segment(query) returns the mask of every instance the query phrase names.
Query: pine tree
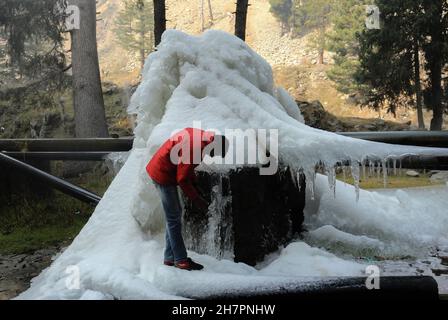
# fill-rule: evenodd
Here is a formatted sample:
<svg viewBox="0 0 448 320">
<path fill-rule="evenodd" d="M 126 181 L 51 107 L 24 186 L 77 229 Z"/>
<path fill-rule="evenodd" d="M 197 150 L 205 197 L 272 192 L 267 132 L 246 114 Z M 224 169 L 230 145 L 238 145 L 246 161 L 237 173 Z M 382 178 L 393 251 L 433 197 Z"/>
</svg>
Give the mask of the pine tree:
<svg viewBox="0 0 448 320">
<path fill-rule="evenodd" d="M 335 53 L 334 59 L 336 64 L 328 71 L 328 77 L 337 83 L 338 89 L 345 93 L 355 93 L 359 88 L 355 80 L 355 75 L 359 68 L 359 42 L 356 36 L 361 33 L 365 27 L 365 5 L 370 3 L 372 0 L 340 0 L 334 3 L 333 9 L 331 15 L 332 30 L 328 34 L 328 49 Z"/>
<path fill-rule="evenodd" d="M 442 76 L 447 69 L 448 57 L 448 2 L 445 0 L 423 0 L 422 6 L 426 19 L 422 21 L 420 29 L 424 29 L 423 48 L 425 54 L 426 62 L 425 66 L 429 77 L 429 85 L 426 94 L 426 103 L 431 106 L 433 112 L 433 117 L 431 121 L 431 130 L 442 130 L 443 124 L 443 116 L 446 110 L 447 97 L 443 91 Z"/>
<path fill-rule="evenodd" d="M 274 16 L 278 19 L 281 25 L 281 29 L 282 35 L 289 31 L 291 22 L 292 12 L 293 0 L 269 0 L 270 6 L 270 10 Z"/>
<path fill-rule="evenodd" d="M 327 30 L 330 25 L 332 8 L 335 0 L 302 0 L 294 6 L 294 18 L 295 24 L 294 28 L 297 33 L 301 34 L 310 31 L 314 32 L 314 36 L 312 39 L 312 44 L 318 51 L 318 60 L 319 64 L 324 64 L 324 53 L 327 48 Z"/>
<path fill-rule="evenodd" d="M 64 85 L 64 73 L 66 60 L 63 45 L 63 33 L 65 18 L 64 8 L 66 3 L 62 0 L 21 1 L 11 0 L 1 0 L 0 5 L 0 38 L 3 43 L 0 53 L 0 68 L 3 79 L 7 79 L 9 83 L 19 87 L 23 94 L 30 88 L 37 93 L 43 88 L 47 89 L 49 93 Z"/>
<path fill-rule="evenodd" d="M 431 130 L 440 130 L 443 122 L 442 85 L 442 79 L 441 75 L 447 61 L 446 52 L 446 35 L 447 31 L 446 12 L 443 8 L 443 0 L 432 1 L 426 0 L 399 0 L 395 1 L 380 0 L 376 1 L 381 11 L 382 23 L 380 30 L 364 30 L 360 35 L 360 68 L 358 76 L 359 82 L 372 88 L 367 93 L 369 104 L 375 108 L 386 106 L 393 113 L 399 105 L 416 105 L 422 118 L 422 94 L 421 90 L 420 57 L 423 51 L 426 61 L 424 67 L 430 79 L 426 84 L 426 103 L 433 109 L 433 119 L 431 125 Z M 445 11 L 445 21 L 442 15 Z"/>
<path fill-rule="evenodd" d="M 120 11 L 116 20 L 117 27 L 114 30 L 119 45 L 131 53 L 138 53 L 141 66 L 142 70 L 147 56 L 154 49 L 153 32 L 154 27 L 153 18 L 153 6 L 151 0 L 126 0 L 124 3 L 124 8 Z"/>
</svg>

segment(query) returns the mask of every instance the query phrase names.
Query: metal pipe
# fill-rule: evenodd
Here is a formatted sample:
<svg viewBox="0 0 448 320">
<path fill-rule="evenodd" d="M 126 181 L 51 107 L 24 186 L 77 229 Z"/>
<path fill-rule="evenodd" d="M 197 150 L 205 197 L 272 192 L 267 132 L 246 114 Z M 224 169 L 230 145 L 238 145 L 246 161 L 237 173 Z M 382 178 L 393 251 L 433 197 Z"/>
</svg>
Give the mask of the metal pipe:
<svg viewBox="0 0 448 320">
<path fill-rule="evenodd" d="M 0 151 L 19 152 L 123 152 L 131 150 L 133 145 L 133 137 L 127 137 L 125 138 L 97 138 L 75 139 L 0 139 Z"/>
<path fill-rule="evenodd" d="M 397 159 L 395 164 L 397 169 L 415 169 L 422 170 L 420 169 L 433 170 L 448 170 L 448 157 L 432 156 L 420 156 L 408 155 L 410 156 L 405 156 L 401 159 Z M 378 162 L 381 164 L 379 161 L 375 162 L 374 160 L 366 160 L 364 164 L 365 166 L 374 165 L 378 165 Z M 394 168 L 393 159 L 389 159 L 386 163 L 389 168 Z M 346 161 L 342 161 L 339 165 L 347 166 L 351 166 L 353 164 L 348 160 Z"/>
<path fill-rule="evenodd" d="M 392 144 L 407 145 L 448 148 L 448 131 L 388 131 L 386 132 L 338 132 L 338 134 L 349 137 L 372 141 Z"/>
<path fill-rule="evenodd" d="M 132 150 L 134 137 L 124 137 L 122 138 L 98 138 L 76 139 L 0 139 L 0 151 L 19 152 L 25 151 L 38 152 L 122 152 Z M 393 144 L 410 145 L 432 147 L 443 147 L 448 148 L 448 131 L 388 131 L 386 132 L 338 132 L 337 134 L 349 137 L 378 142 Z"/>
<path fill-rule="evenodd" d="M 68 195 L 78 199 L 85 202 L 94 204 L 98 204 L 101 199 L 101 197 L 87 190 L 70 183 L 64 180 L 54 176 L 48 173 L 38 169 L 26 163 L 24 163 L 0 152 L 0 163 L 10 166 L 30 175 L 34 178 Z"/>
<path fill-rule="evenodd" d="M 110 152 L 8 152 L 2 152 L 4 154 L 22 161 L 39 159 L 48 160 L 58 160 L 81 161 L 103 161 Z"/>
<path fill-rule="evenodd" d="M 183 294 L 186 298 L 195 299 L 217 300 L 264 299 L 283 301 L 286 299 L 293 299 L 297 301 L 322 299 L 337 300 L 381 300 L 385 299 L 416 300 L 438 300 L 438 285 L 434 278 L 430 276 L 384 276 L 380 278 L 380 284 L 379 288 L 373 288 L 369 290 L 366 283 L 372 283 L 371 279 L 367 279 L 362 277 L 355 277 L 325 278 L 306 281 L 297 279 L 285 279 L 283 283 L 271 284 L 258 283 L 245 288 L 238 285 L 233 288 L 227 288 L 223 289 L 215 286 L 213 282 L 205 280 L 205 284 L 208 288 L 212 288 L 212 294 L 202 294 L 188 289 Z"/>
<path fill-rule="evenodd" d="M 76 160 L 92 160 L 97 161 L 102 160 L 107 153 L 114 152 L 124 152 L 132 149 L 133 141 L 133 137 L 126 137 L 122 138 L 98 138 L 76 139 L 0 139 L 0 150 L 8 151 L 11 156 L 22 159 Z M 448 131 L 440 131 L 436 132 L 430 131 L 392 131 L 387 132 L 339 132 L 338 134 L 354 138 L 378 142 L 393 144 L 422 146 L 431 147 L 443 147 L 448 148 Z M 448 170 L 448 159 L 444 157 L 424 157 L 412 156 L 402 159 L 401 163 L 403 168 L 414 169 L 444 170 Z"/>
<path fill-rule="evenodd" d="M 27 151 L 30 152 L 122 152 L 132 150 L 134 137 L 124 137 L 122 138 L 102 138 L 72 139 L 0 139 L 0 151 L 19 152 Z M 386 132 L 337 132 L 337 134 L 349 137 L 378 142 L 393 144 L 410 145 L 432 147 L 443 147 L 448 148 L 448 131 L 388 131 Z"/>
</svg>

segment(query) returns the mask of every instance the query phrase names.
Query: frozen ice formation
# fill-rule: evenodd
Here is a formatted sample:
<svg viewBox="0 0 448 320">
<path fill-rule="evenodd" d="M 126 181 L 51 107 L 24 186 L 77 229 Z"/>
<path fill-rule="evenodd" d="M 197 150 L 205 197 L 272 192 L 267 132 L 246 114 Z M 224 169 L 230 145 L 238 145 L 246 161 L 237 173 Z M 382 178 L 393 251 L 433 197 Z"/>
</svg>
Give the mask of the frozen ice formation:
<svg viewBox="0 0 448 320">
<path fill-rule="evenodd" d="M 402 243 L 410 239 L 427 243 L 447 240 L 441 229 L 448 229 L 447 217 L 441 214 L 442 203 L 433 203 L 434 210 L 419 216 L 424 208 L 403 193 L 385 196 L 352 188 L 345 189 L 335 180 L 334 165 L 341 161 L 351 161 L 354 178 L 358 181 L 361 170 L 360 165 L 368 158 L 382 161 L 408 154 L 446 154 L 446 150 L 386 145 L 348 138 L 306 126 L 296 104 L 286 91 L 275 86 L 271 68 L 267 62 L 238 38 L 220 31 L 208 31 L 200 36 L 191 36 L 178 31 L 168 30 L 156 52 L 150 54 L 146 62 L 141 83 L 131 100 L 128 112 L 137 114 L 134 149 L 107 191 L 87 224 L 69 247 L 41 274 L 32 281 L 31 288 L 18 297 L 36 299 L 151 299 L 156 298 L 169 299 L 187 295 L 189 286 L 196 291 L 196 297 L 229 285 L 233 289 L 253 283 L 272 283 L 285 281 L 283 276 L 322 276 L 363 275 L 364 265 L 352 258 L 343 259 L 322 249 L 314 248 L 300 241 L 291 244 L 277 255 L 273 255 L 257 268 L 190 252 L 191 256 L 207 266 L 204 271 L 190 273 L 161 265 L 164 243 L 163 236 L 164 222 L 158 197 L 145 172 L 145 166 L 156 149 L 177 129 L 200 125 L 204 129 L 224 132 L 228 129 L 253 130 L 278 130 L 278 160 L 298 172 L 305 172 L 310 194 L 316 194 L 308 221 L 311 228 L 320 228 L 310 235 L 316 245 L 327 241 L 329 235 L 337 238 L 342 245 L 351 246 L 367 244 L 381 251 L 385 243 Z M 327 168 L 328 178 L 315 175 L 315 166 L 319 163 Z M 272 151 L 266 141 L 256 140 L 260 147 Z"/>
</svg>

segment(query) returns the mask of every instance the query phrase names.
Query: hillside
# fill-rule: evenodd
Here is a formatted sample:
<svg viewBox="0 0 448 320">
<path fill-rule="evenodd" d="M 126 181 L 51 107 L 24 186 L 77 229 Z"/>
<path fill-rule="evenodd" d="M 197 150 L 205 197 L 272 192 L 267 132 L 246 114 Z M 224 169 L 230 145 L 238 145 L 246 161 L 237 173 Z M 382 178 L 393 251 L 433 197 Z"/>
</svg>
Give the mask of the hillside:
<svg viewBox="0 0 448 320">
<path fill-rule="evenodd" d="M 309 35 L 301 38 L 292 39 L 287 35 L 281 36 L 280 26 L 270 11 L 269 0 L 257 0 L 252 2 L 248 12 L 247 43 L 273 66 L 276 81 L 298 100 L 317 100 L 321 101 L 326 110 L 339 117 L 353 117 L 379 119 L 399 122 L 416 124 L 416 112 L 411 109 L 398 111 L 396 118 L 389 114 L 376 112 L 366 108 L 362 109 L 347 96 L 338 92 L 334 83 L 326 77 L 326 71 L 332 64 L 331 53 L 326 53 L 325 65 L 316 65 L 317 53 L 309 45 Z M 98 37 L 100 61 L 103 80 L 123 86 L 130 84 L 136 84 L 139 80 L 139 65 L 137 57 L 130 54 L 116 44 L 113 30 L 115 25 L 114 21 L 122 5 L 122 0 L 102 0 L 97 3 L 101 18 L 98 24 Z M 190 34 L 201 34 L 200 6 L 198 1 L 184 0 L 167 0 L 167 28 L 182 30 Z M 214 21 L 210 21 L 207 5 L 204 11 L 206 28 L 223 30 L 232 33 L 234 26 L 234 1 L 222 0 L 211 0 Z M 430 120 L 431 114 L 427 112 L 425 117 L 428 124 Z"/>
</svg>

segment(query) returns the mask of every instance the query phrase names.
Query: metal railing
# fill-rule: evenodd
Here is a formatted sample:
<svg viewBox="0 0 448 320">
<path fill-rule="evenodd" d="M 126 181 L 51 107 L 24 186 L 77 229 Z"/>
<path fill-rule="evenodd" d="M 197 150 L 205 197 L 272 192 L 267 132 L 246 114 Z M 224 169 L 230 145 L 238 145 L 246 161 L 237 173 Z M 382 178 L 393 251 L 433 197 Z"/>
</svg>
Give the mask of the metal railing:
<svg viewBox="0 0 448 320">
<path fill-rule="evenodd" d="M 101 197 L 89 191 L 50 174 L 46 172 L 36 168 L 26 163 L 20 161 L 5 154 L 0 152 L 0 163 L 6 166 L 14 168 L 22 172 L 31 176 L 37 180 L 47 184 L 52 187 L 68 195 L 85 202 L 95 204 L 99 203 Z"/>
<path fill-rule="evenodd" d="M 103 161 L 108 154 L 115 152 L 122 152 L 131 151 L 133 144 L 134 137 L 125 137 L 123 138 L 98 138 L 76 139 L 0 139 L 0 163 L 13 167 L 63 192 L 80 200 L 91 203 L 98 203 L 102 198 L 91 192 L 36 168 L 23 161 L 40 159 L 47 160 Z M 400 131 L 398 132 L 341 132 L 337 134 L 348 137 L 391 144 L 410 145 L 419 146 L 448 148 L 448 131 L 435 132 L 419 131 Z M 400 167 L 410 169 L 421 169 L 448 170 L 448 157 L 432 156 L 415 156 L 409 155 L 400 160 Z"/>
</svg>

